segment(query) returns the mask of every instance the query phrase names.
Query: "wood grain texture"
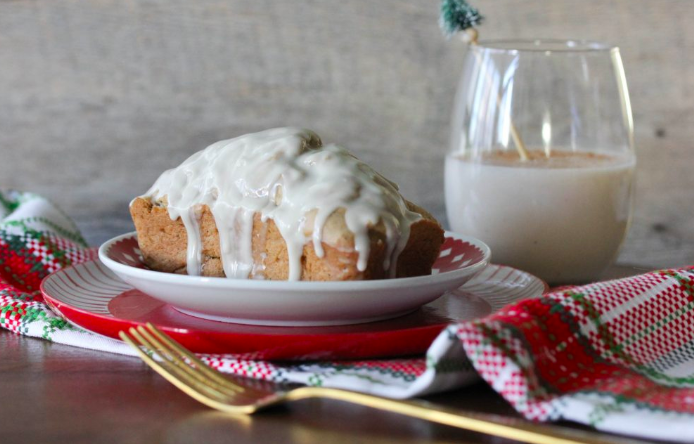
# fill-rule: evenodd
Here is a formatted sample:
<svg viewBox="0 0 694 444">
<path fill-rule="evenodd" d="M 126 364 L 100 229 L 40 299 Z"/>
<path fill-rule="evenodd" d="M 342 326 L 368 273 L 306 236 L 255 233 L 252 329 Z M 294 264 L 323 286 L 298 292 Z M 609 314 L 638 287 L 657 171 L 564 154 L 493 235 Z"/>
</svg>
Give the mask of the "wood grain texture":
<svg viewBox="0 0 694 444">
<path fill-rule="evenodd" d="M 465 48 L 461 43 L 444 41 L 437 27 L 437 5 L 435 1 L 359 0 L 290 1 L 150 0 L 20 0 L 0 2 L 0 186 L 29 189 L 48 195 L 75 217 L 93 244 L 131 228 L 126 209 L 130 199 L 146 190 L 159 173 L 215 140 L 274 126 L 295 125 L 313 128 L 328 141 L 340 142 L 400 184 L 404 194 L 443 219 L 442 172 L 454 91 Z M 694 262 L 694 147 L 694 108 L 692 98 L 694 59 L 694 3 L 689 0 L 606 0 L 562 1 L 478 0 L 477 5 L 488 18 L 482 30 L 482 38 L 588 38 L 621 46 L 634 108 L 639 165 L 635 220 L 621 260 L 641 264 L 665 261 L 668 266 Z"/>
<path fill-rule="evenodd" d="M 514 441 L 498 439 L 399 415 L 336 401 L 324 400 L 309 400 L 296 402 L 252 416 L 236 416 L 215 412 L 190 398 L 147 367 L 139 359 L 60 345 L 18 336 L 5 330 L 0 330 L 0 392 L 6 402 L 0 403 L 0 426 L 3 444 L 38 443 L 64 444 L 90 443 L 169 443 L 292 443 L 301 444 L 324 443 L 458 443 L 463 442 L 510 444 Z M 460 391 L 428 397 L 433 402 L 451 407 L 518 417 L 511 407 L 487 385 L 478 384 Z"/>
</svg>

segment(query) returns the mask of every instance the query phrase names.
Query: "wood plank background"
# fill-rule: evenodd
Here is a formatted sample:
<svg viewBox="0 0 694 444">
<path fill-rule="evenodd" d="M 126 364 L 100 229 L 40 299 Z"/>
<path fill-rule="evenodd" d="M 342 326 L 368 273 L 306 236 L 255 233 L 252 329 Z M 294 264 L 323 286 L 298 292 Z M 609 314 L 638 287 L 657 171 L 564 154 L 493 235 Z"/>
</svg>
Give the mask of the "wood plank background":
<svg viewBox="0 0 694 444">
<path fill-rule="evenodd" d="M 217 140 L 268 127 L 296 125 L 315 129 L 325 140 L 343 144 L 400 184 L 405 194 L 443 219 L 442 170 L 454 93 L 465 45 L 442 39 L 437 26 L 438 1 L 430 0 L 293 0 L 88 0 L 0 0 L 0 186 L 31 190 L 48 195 L 74 216 L 93 244 L 131 228 L 126 208 L 130 198 L 145 191 L 161 171 L 177 164 L 192 153 Z M 639 161 L 635 219 L 621 260 L 641 265 L 694 263 L 694 75 L 694 2 L 687 0 L 478 0 L 476 4 L 488 18 L 482 29 L 482 38 L 585 38 L 609 42 L 622 48 L 634 110 Z"/>
</svg>

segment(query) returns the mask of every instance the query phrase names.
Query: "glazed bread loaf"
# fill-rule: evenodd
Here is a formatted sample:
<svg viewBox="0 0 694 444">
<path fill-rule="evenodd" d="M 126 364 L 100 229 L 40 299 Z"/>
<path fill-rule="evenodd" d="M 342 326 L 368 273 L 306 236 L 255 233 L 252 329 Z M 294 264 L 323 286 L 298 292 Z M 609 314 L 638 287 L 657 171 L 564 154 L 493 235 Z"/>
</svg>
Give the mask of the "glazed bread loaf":
<svg viewBox="0 0 694 444">
<path fill-rule="evenodd" d="M 386 238 L 382 225 L 369 229 L 370 253 L 366 268 L 360 271 L 357 266 L 358 254 L 354 249 L 354 234 L 345 227 L 343 210 L 337 210 L 328 220 L 324 229 L 323 257 L 318 257 L 311 242 L 304 244 L 301 261 L 301 280 L 318 281 L 331 281 L 381 279 L 388 277 L 384 265 L 386 254 Z M 180 219 L 171 220 L 165 206 L 153 204 L 150 200 L 140 197 L 131 204 L 131 212 L 138 234 L 138 241 L 146 264 L 149 268 L 160 271 L 186 274 L 187 231 Z M 428 213 L 410 204 L 412 209 L 421 213 L 423 218 L 413 224 L 406 247 L 398 257 L 396 272 L 397 278 L 430 274 L 432 265 L 438 255 L 443 238 L 440 226 Z M 260 215 L 256 214 L 253 221 L 252 242 L 253 265 L 249 277 L 273 280 L 287 280 L 289 272 L 289 261 L 285 242 L 273 220 L 262 222 Z M 200 226 L 202 242 L 202 265 L 201 276 L 224 277 L 217 227 L 209 208 L 204 206 L 201 213 Z"/>
<path fill-rule="evenodd" d="M 318 136 L 309 131 L 282 128 L 249 135 L 217 143 L 194 155 L 176 169 L 165 172 L 147 193 L 133 200 L 130 210 L 137 231 L 139 246 L 147 266 L 156 271 L 206 276 L 279 280 L 335 281 L 377 279 L 429 275 L 443 240 L 443 229 L 429 213 L 402 198 L 395 186 L 341 148 L 332 145 L 323 147 Z"/>
</svg>

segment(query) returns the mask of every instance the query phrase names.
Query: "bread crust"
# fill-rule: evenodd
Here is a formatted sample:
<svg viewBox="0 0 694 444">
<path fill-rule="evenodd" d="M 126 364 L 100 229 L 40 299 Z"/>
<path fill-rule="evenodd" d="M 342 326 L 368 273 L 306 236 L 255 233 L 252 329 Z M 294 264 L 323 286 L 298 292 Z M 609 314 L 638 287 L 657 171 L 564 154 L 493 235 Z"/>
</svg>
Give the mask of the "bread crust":
<svg viewBox="0 0 694 444">
<path fill-rule="evenodd" d="M 301 281 L 341 281 L 382 279 L 387 278 L 384 264 L 386 253 L 386 233 L 382 224 L 369 228 L 370 249 L 366 270 L 360 271 L 357 266 L 359 253 L 354 248 L 354 235 L 346 226 L 344 219 L 344 210 L 340 209 L 329 217 L 323 228 L 323 241 L 324 257 L 317 257 L 312 242 L 307 242 L 303 247 Z M 155 204 L 149 198 L 138 197 L 131 203 L 130 210 L 137 232 L 139 245 L 146 265 L 153 270 L 173 273 L 186 274 L 187 232 L 180 218 L 173 220 L 169 216 L 165 201 Z M 406 277 L 430 274 L 444 238 L 442 229 L 439 224 L 428 212 L 407 201 L 408 208 L 422 215 L 422 219 L 411 225 L 411 233 L 405 248 L 398 258 L 397 277 Z M 254 214 L 252 240 L 252 253 L 254 265 L 249 277 L 257 279 L 287 280 L 289 273 L 289 260 L 285 241 L 273 220 L 262 221 L 259 214 Z M 224 277 L 220 251 L 219 236 L 213 215 L 207 206 L 201 206 L 199 222 L 202 245 L 202 276 Z"/>
</svg>

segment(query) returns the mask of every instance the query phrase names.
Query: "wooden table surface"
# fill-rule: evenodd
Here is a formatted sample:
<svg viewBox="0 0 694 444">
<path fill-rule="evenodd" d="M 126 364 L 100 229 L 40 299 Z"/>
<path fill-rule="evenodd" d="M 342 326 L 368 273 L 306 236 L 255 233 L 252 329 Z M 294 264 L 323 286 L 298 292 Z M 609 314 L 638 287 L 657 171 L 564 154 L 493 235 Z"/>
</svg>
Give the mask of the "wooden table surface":
<svg viewBox="0 0 694 444">
<path fill-rule="evenodd" d="M 475 442 L 505 444 L 512 442 L 341 402 L 326 400 L 304 400 L 250 417 L 238 417 L 217 413 L 189 398 L 150 369 L 137 358 L 92 351 L 19 336 L 3 330 L 0 334 L 0 442 L 5 444 L 20 443 L 187 443 L 191 442 L 208 443 L 346 443 Z M 456 391 L 427 397 L 429 401 L 455 408 L 518 417 L 512 408 L 498 395 L 482 382 Z M 611 276 L 631 274 L 638 270 L 618 266 L 611 271 Z"/>
</svg>

